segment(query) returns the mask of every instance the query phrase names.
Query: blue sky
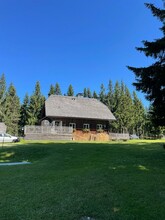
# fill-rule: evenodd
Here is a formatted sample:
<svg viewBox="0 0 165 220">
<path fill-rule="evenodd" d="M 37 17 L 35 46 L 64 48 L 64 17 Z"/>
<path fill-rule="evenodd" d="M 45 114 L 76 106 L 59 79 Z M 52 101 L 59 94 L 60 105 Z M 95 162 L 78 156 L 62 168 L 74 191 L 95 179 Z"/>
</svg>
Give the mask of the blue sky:
<svg viewBox="0 0 165 220">
<path fill-rule="evenodd" d="M 140 67 L 150 65 L 153 61 L 137 51 L 134 47 L 142 46 L 141 40 L 147 40 L 151 41 L 162 36 L 160 29 L 161 24 L 157 19 L 153 17 L 150 11 L 144 6 L 145 0 L 127 0 L 123 1 L 109 0 L 0 0 L 0 74 L 5 73 L 7 84 L 8 85 L 12 82 L 16 88 L 18 96 L 23 100 L 25 93 L 32 94 L 36 81 L 40 81 L 42 92 L 46 97 L 51 84 L 59 83 L 64 94 L 71 83 L 73 86 L 75 93 L 82 92 L 85 86 L 93 90 L 99 91 L 102 82 L 106 88 L 110 79 L 114 82 L 123 80 L 132 92 L 135 88 L 132 85 L 135 79 L 134 74 L 126 68 L 127 65 Z M 149 3 L 153 3 L 158 7 L 163 7 L 163 0 L 150 0 Z M 144 98 L 144 94 L 138 93 L 139 98 L 143 101 L 144 105 L 148 105 Z"/>
</svg>

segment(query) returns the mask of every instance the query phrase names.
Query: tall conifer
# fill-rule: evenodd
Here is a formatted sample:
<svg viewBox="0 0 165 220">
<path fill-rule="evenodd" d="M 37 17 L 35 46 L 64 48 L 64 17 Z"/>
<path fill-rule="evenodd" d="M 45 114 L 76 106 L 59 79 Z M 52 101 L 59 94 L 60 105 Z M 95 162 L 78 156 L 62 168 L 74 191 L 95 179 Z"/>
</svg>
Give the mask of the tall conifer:
<svg viewBox="0 0 165 220">
<path fill-rule="evenodd" d="M 132 67 L 128 66 L 129 69 L 134 72 L 134 73 L 136 77 L 136 82 L 132 84 L 136 87 L 136 89 L 141 91 L 145 93 L 146 94 L 146 98 L 151 102 L 152 108 L 152 112 L 151 110 L 153 122 L 158 126 L 165 126 L 165 10 L 163 9 L 156 8 L 153 4 L 145 4 L 151 11 L 153 15 L 154 16 L 155 16 L 161 21 L 163 26 L 159 29 L 162 31 L 163 35 L 162 37 L 151 42 L 145 40 L 143 43 L 144 47 L 140 47 L 136 48 L 138 51 L 142 52 L 148 57 L 155 59 L 155 63 L 147 67 L 139 67 L 141 68 Z"/>
<path fill-rule="evenodd" d="M 133 119 L 133 133 L 135 133 L 139 136 L 142 136 L 140 135 L 144 134 L 145 120 L 145 110 L 142 103 L 135 92 L 134 90 L 133 95 L 133 114 L 134 112 Z"/>
<path fill-rule="evenodd" d="M 98 96 L 95 90 L 93 93 L 93 98 L 98 99 Z"/>
<path fill-rule="evenodd" d="M 104 84 L 102 83 L 100 87 L 100 89 L 99 98 L 102 103 L 106 104 L 106 96 Z"/>
<path fill-rule="evenodd" d="M 88 97 L 87 90 L 87 88 L 84 88 L 83 95 L 84 97 Z"/>
<path fill-rule="evenodd" d="M 87 87 L 87 96 L 88 98 L 92 98 L 92 94 L 89 87 L 88 89 Z"/>
<path fill-rule="evenodd" d="M 60 86 L 57 82 L 55 85 L 54 94 L 57 95 L 62 95 L 61 91 Z"/>
<path fill-rule="evenodd" d="M 55 88 L 51 83 L 48 95 L 49 98 L 50 95 L 54 95 L 55 93 Z"/>
<path fill-rule="evenodd" d="M 70 96 L 74 96 L 74 93 L 73 86 L 70 84 L 68 88 L 67 95 Z"/>
<path fill-rule="evenodd" d="M 28 94 L 26 94 L 23 101 L 23 104 L 21 105 L 20 112 L 19 128 L 19 131 L 21 135 L 23 134 L 23 130 L 25 125 L 28 125 L 28 118 L 29 102 L 29 98 Z"/>
<path fill-rule="evenodd" d="M 35 90 L 30 98 L 30 100 L 28 112 L 28 124 L 30 125 L 34 125 L 38 124 L 40 119 L 42 118 L 43 110 L 45 99 L 45 98 L 41 93 L 40 85 L 39 81 L 37 81 L 35 86 Z"/>
<path fill-rule="evenodd" d="M 109 80 L 108 88 L 108 92 L 106 98 L 106 103 L 109 109 L 113 112 L 114 110 L 114 94 L 112 93 L 114 93 L 113 89 L 113 85 L 111 80 Z"/>
<path fill-rule="evenodd" d="M 18 97 L 16 93 L 16 90 L 13 84 L 10 84 L 10 85 L 6 94 L 5 100 L 4 117 L 4 121 L 7 127 L 7 132 L 12 133 L 10 134 L 17 135 L 18 133 L 18 124 L 20 117 L 20 102 Z"/>
<path fill-rule="evenodd" d="M 0 78 L 0 122 L 3 121 L 4 121 L 4 106 L 6 91 L 6 83 L 5 76 L 3 73 L 2 76 Z"/>
</svg>

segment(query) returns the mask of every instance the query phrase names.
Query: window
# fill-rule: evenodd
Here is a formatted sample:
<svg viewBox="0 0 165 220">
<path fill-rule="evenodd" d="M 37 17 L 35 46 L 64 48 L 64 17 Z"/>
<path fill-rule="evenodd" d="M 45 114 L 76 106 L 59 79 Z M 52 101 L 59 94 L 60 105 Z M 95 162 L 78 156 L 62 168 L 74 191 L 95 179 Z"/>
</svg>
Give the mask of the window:
<svg viewBox="0 0 165 220">
<path fill-rule="evenodd" d="M 12 137 L 8 134 L 4 134 L 4 137 Z"/>
<path fill-rule="evenodd" d="M 49 121 L 47 120 L 43 120 L 42 123 L 43 126 L 49 126 Z"/>
<path fill-rule="evenodd" d="M 69 123 L 69 127 L 73 127 L 71 128 L 76 129 L 76 123 Z"/>
<path fill-rule="evenodd" d="M 83 129 L 90 129 L 90 124 L 83 124 Z"/>
<path fill-rule="evenodd" d="M 62 121 L 53 121 L 52 124 L 52 126 L 62 126 Z"/>
<path fill-rule="evenodd" d="M 55 126 L 59 126 L 60 125 L 60 121 L 55 121 Z"/>
<path fill-rule="evenodd" d="M 103 125 L 101 124 L 97 124 L 96 129 L 98 130 L 102 130 L 103 129 Z"/>
</svg>

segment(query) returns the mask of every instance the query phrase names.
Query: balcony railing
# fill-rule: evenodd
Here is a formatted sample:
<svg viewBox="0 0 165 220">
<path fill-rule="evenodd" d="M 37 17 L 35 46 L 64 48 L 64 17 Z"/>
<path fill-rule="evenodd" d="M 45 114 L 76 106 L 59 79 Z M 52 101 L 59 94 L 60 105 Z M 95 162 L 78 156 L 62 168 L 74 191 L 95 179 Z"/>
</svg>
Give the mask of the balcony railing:
<svg viewBox="0 0 165 220">
<path fill-rule="evenodd" d="M 71 134 L 73 132 L 73 128 L 72 127 L 62 126 L 25 126 L 24 128 L 24 132 L 25 136 L 27 134 Z"/>
</svg>

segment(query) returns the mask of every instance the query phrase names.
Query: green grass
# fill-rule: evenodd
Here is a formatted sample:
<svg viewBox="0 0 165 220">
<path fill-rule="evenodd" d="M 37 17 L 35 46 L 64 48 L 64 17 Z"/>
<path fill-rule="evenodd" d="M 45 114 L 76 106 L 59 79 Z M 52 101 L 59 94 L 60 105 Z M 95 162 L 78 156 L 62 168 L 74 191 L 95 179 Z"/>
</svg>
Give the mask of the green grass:
<svg viewBox="0 0 165 220">
<path fill-rule="evenodd" d="M 17 144 L 5 144 L 2 149 L 0 145 L 0 162 L 29 161 L 33 163 L 31 165 L 13 166 L 0 166 L 0 220 L 79 220 L 84 216 L 89 216 L 96 220 L 165 220 L 165 151 L 162 146 L 164 144 L 160 141 L 136 141 L 122 142 L 100 143 L 83 143 L 67 142 L 56 143 L 46 142 L 24 142 Z"/>
</svg>

